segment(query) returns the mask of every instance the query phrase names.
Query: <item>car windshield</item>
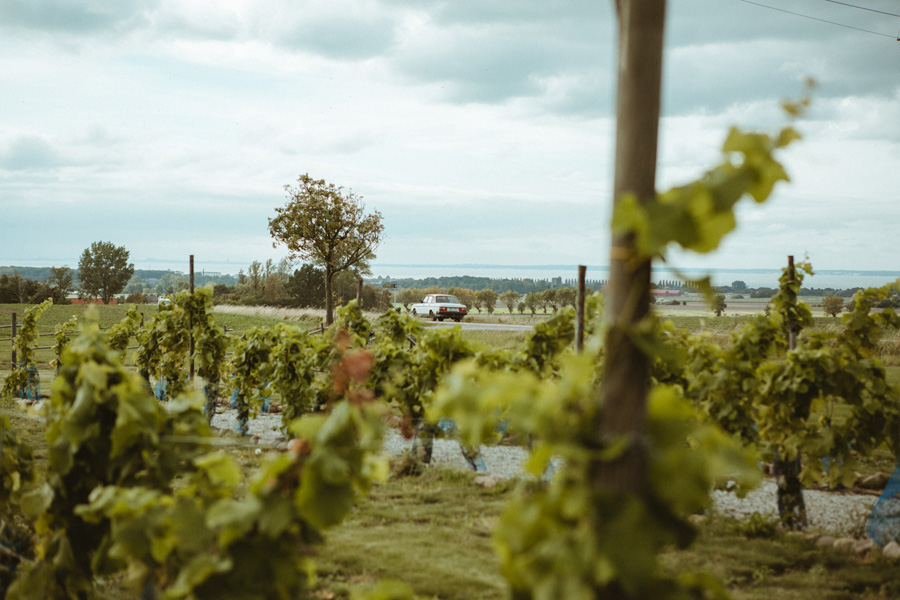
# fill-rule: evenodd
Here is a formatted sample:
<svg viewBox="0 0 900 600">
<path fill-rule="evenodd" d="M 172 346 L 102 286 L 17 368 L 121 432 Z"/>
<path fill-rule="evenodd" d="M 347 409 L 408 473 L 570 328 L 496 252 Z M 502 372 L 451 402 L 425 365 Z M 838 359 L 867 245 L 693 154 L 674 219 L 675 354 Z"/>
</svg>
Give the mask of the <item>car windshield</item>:
<svg viewBox="0 0 900 600">
<path fill-rule="evenodd" d="M 449 303 L 458 304 L 459 302 L 455 296 L 436 296 L 436 303 Z"/>
</svg>

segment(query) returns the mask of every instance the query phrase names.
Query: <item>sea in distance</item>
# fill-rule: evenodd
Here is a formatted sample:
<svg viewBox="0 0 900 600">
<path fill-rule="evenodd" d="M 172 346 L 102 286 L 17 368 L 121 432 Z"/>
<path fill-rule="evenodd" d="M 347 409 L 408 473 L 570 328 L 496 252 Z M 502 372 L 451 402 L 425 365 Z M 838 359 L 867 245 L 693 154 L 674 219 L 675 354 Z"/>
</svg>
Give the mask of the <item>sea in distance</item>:
<svg viewBox="0 0 900 600">
<path fill-rule="evenodd" d="M 458 276 L 486 277 L 496 279 L 521 279 L 548 280 L 559 277 L 564 281 L 577 279 L 577 266 L 559 265 L 482 265 L 478 264 L 438 265 L 379 264 L 372 264 L 373 277 L 387 279 L 419 279 Z M 847 289 L 859 287 L 879 287 L 897 280 L 900 276 L 900 271 L 814 270 L 814 276 L 805 276 L 803 286 L 809 288 L 820 288 Z M 691 278 L 702 278 L 709 275 L 714 286 L 726 286 L 735 281 L 743 281 L 750 288 L 766 287 L 777 288 L 781 269 L 682 269 L 682 274 Z M 587 280 L 604 280 L 609 278 L 609 268 L 602 266 L 588 266 L 586 276 Z M 676 274 L 664 268 L 654 270 L 653 281 L 677 279 Z"/>
</svg>

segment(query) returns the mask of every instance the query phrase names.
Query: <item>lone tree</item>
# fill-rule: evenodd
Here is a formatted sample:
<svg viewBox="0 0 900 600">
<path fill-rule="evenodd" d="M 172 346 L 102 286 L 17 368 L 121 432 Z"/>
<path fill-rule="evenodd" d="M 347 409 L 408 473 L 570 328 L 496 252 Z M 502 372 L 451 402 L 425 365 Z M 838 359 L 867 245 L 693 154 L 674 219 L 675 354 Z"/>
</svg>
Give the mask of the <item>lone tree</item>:
<svg viewBox="0 0 900 600">
<path fill-rule="evenodd" d="M 725 295 L 719 294 L 715 295 L 711 303 L 711 311 L 712 309 L 717 317 L 721 317 L 727 307 L 725 300 Z"/>
<path fill-rule="evenodd" d="M 95 242 L 82 253 L 78 266 L 78 279 L 80 280 L 79 295 L 80 299 L 100 298 L 104 304 L 108 304 L 113 297 L 122 291 L 134 273 L 134 265 L 128 261 L 130 255 L 124 246 L 116 246 L 110 242 Z"/>
<path fill-rule="evenodd" d="M 326 324 L 332 324 L 334 304 L 332 289 L 334 275 L 353 268 L 363 274 L 369 270 L 369 261 L 375 256 L 374 251 L 382 240 L 383 233 L 382 216 L 377 210 L 370 214 L 365 214 L 361 197 L 325 181 L 312 179 L 307 173 L 298 178 L 297 187 L 285 186 L 288 202 L 284 207 L 276 208 L 277 217 L 268 220 L 270 233 L 275 240 L 274 247 L 280 242 L 287 246 L 291 258 L 310 262 L 325 269 L 325 290 Z"/>
<path fill-rule="evenodd" d="M 842 312 L 844 304 L 844 298 L 834 295 L 829 295 L 825 297 L 822 307 L 825 313 L 833 317 Z"/>
</svg>

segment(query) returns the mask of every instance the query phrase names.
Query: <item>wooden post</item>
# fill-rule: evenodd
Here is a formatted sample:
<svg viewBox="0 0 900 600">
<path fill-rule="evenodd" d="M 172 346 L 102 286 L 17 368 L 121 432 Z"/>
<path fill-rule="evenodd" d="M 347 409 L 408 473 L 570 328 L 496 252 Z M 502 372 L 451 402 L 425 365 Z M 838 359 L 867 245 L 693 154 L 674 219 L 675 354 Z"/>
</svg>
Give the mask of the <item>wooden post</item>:
<svg viewBox="0 0 900 600">
<path fill-rule="evenodd" d="M 651 262 L 637 253 L 633 234 L 613 237 L 610 254 L 610 280 L 607 298 L 608 320 L 606 366 L 598 400 L 601 404 L 598 433 L 602 439 L 627 439 L 628 448 L 614 461 L 597 461 L 592 469 L 594 485 L 604 492 L 644 495 L 647 485 L 646 445 L 642 442 L 647 430 L 647 397 L 649 386 L 649 359 L 630 337 L 630 329 L 649 314 Z M 662 66 L 662 55 L 666 0 L 616 0 L 619 33 L 616 154 L 615 163 L 614 203 L 618 204 L 627 195 L 632 195 L 641 203 L 654 197 Z"/>
<path fill-rule="evenodd" d="M 189 315 L 189 327 L 190 331 L 189 346 L 189 376 L 192 381 L 194 377 L 194 343 L 192 315 Z M 194 271 L 194 255 L 190 255 L 189 260 L 189 271 L 190 275 L 189 280 L 189 289 L 192 297 L 194 293 L 195 284 Z"/>
<path fill-rule="evenodd" d="M 17 368 L 17 355 L 15 347 L 15 340 L 17 333 L 17 316 L 15 312 L 12 313 L 11 340 L 11 349 L 12 347 L 11 356 L 12 365 L 11 369 L 14 370 Z"/>
<path fill-rule="evenodd" d="M 791 321 L 787 323 L 788 331 L 788 342 L 790 350 L 796 350 L 798 329 L 797 324 Z M 796 273 L 793 255 L 788 255 L 788 276 L 789 284 L 793 284 L 796 280 Z M 793 291 L 789 291 L 792 303 L 796 303 L 796 297 L 793 293 Z"/>
<path fill-rule="evenodd" d="M 577 293 L 576 306 L 576 352 L 580 354 L 583 350 L 584 340 L 584 329 L 585 325 L 584 320 L 585 296 L 586 288 L 586 265 L 578 265 L 578 272 Z"/>
<path fill-rule="evenodd" d="M 357 284 L 357 304 L 360 309 L 362 309 L 362 297 L 363 283 L 363 279 L 359 277 Z"/>
</svg>

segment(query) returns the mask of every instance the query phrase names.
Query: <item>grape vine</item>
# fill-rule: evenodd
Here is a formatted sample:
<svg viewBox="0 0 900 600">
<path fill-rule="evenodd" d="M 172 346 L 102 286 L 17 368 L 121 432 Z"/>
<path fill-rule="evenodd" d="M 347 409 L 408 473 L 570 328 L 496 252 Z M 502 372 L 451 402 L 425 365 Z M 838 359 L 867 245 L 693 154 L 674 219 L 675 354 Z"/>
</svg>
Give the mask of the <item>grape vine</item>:
<svg viewBox="0 0 900 600">
<path fill-rule="evenodd" d="M 44 478 L 34 479 L 29 451 L 17 443 L 4 416 L 0 424 L 6 443 L 0 447 L 3 468 L 0 515 L 21 509 L 32 521 L 39 536 L 36 559 L 25 558 L 6 594 L 7 599 L 91 597 L 96 577 L 124 572 L 136 593 L 159 598 L 209 598 L 300 597 L 308 587 L 311 547 L 322 540 L 321 530 L 340 522 L 355 498 L 387 473 L 386 463 L 374 454 L 380 449 L 382 414 L 364 386 L 372 360 L 368 351 L 339 352 L 332 371 L 331 412 L 292 421 L 287 429 L 294 437 L 287 452 L 264 464 L 243 494 L 238 464 L 224 452 L 208 452 L 212 440 L 201 406 L 204 401 L 195 394 L 172 396 L 166 407 L 149 395 L 141 377 L 122 368 L 120 353 L 109 349 L 96 324 L 87 324 L 84 333 L 63 350 L 60 372 L 48 410 L 48 468 Z"/>
<path fill-rule="evenodd" d="M 38 337 L 37 326 L 38 318 L 53 304 L 52 299 L 47 299 L 43 303 L 31 307 L 25 312 L 21 325 L 13 342 L 13 346 L 16 352 L 20 364 L 14 366 L 11 372 L 6 378 L 2 392 L 0 396 L 7 397 L 20 396 L 36 374 L 36 369 L 34 363 L 34 345 Z"/>
</svg>

